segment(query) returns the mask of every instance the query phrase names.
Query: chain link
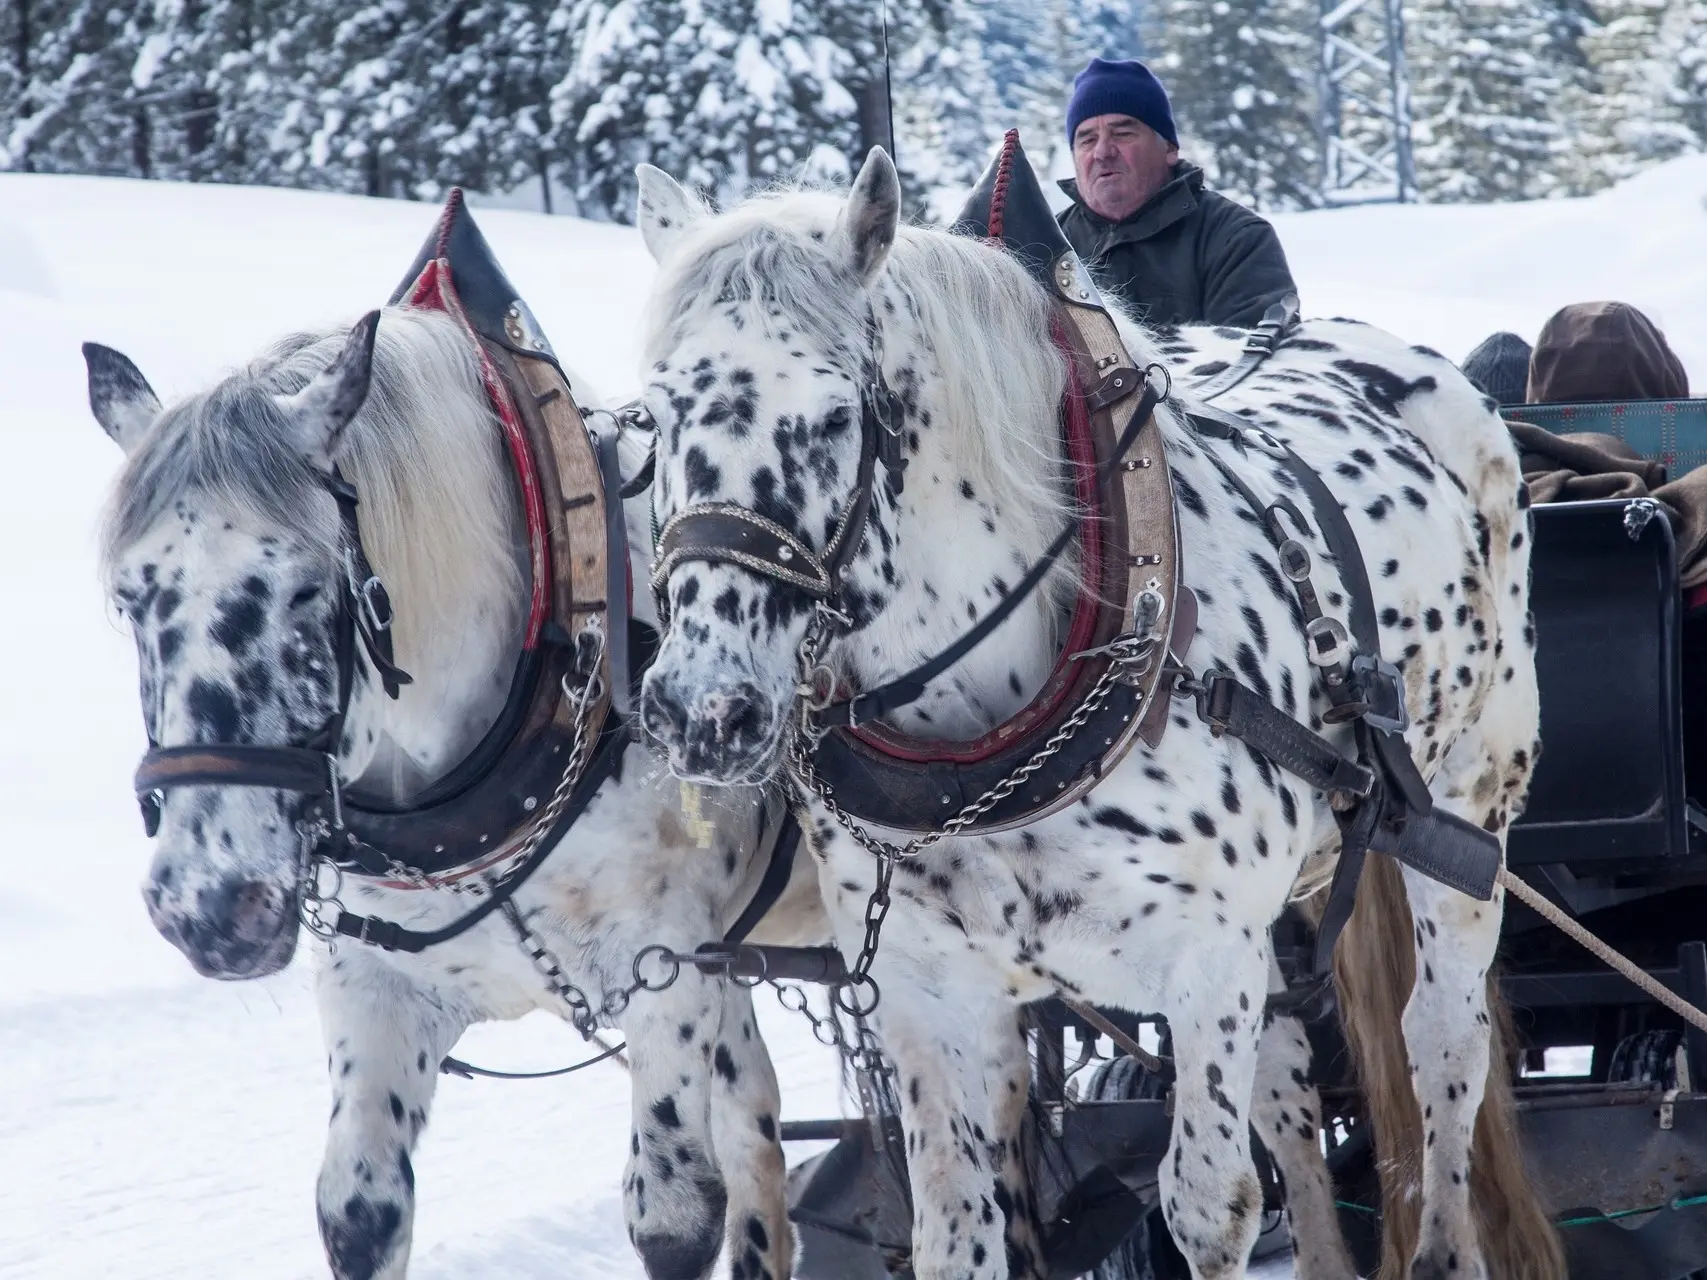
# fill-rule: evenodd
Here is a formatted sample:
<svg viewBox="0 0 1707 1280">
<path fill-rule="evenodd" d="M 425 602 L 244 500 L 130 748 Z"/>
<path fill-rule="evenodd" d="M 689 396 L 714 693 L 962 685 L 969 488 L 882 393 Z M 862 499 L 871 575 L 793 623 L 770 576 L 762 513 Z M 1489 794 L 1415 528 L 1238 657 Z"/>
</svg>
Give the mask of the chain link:
<svg viewBox="0 0 1707 1280">
<path fill-rule="evenodd" d="M 893 1074 L 894 1068 L 883 1053 L 869 1024 L 868 1017 L 863 1015 L 853 1017 L 854 1031 L 851 1040 L 836 1016 L 837 1011 L 846 1012 L 835 1001 L 834 988 L 831 995 L 832 1007 L 828 1015 L 820 1016 L 811 1008 L 808 991 L 798 984 L 773 981 L 769 984 L 775 989 L 779 1003 L 785 1010 L 805 1017 L 811 1026 L 814 1037 L 820 1044 L 835 1049 L 854 1070 L 876 1075 Z"/>
<path fill-rule="evenodd" d="M 513 902 L 506 902 L 501 909 L 516 933 L 522 948 L 547 987 L 568 1009 L 571 1023 L 585 1039 L 591 1040 L 600 1025 L 613 1022 L 627 1010 L 634 995 L 641 991 L 661 992 L 671 986 L 680 976 L 682 959 L 660 943 L 644 947 L 634 958 L 631 968 L 632 981 L 628 986 L 605 992 L 597 1010 L 586 992 L 568 977 L 561 961 L 545 941 L 529 924 Z M 664 968 L 659 976 L 649 979 L 643 971 L 649 959 L 656 959 Z"/>
</svg>

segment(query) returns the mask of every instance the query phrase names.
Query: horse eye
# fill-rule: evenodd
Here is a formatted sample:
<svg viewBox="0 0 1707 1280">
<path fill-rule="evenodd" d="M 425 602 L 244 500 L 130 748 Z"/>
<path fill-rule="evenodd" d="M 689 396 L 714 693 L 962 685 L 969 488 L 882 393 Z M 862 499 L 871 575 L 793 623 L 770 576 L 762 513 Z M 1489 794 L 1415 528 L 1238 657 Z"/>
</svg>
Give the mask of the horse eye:
<svg viewBox="0 0 1707 1280">
<path fill-rule="evenodd" d="M 300 589 L 292 595 L 289 601 L 289 606 L 293 608 L 299 608 L 308 604 L 318 597 L 320 593 L 320 586 L 312 584 Z"/>
</svg>

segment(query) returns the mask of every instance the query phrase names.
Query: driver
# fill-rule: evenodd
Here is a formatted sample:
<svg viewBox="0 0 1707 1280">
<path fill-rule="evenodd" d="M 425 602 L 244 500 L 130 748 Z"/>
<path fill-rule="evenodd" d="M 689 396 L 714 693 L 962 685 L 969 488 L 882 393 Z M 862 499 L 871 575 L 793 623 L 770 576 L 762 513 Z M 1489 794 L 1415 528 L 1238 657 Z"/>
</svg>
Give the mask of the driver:
<svg viewBox="0 0 1707 1280">
<path fill-rule="evenodd" d="M 1166 91 L 1141 61 L 1093 59 L 1077 78 L 1066 115 L 1076 177 L 1060 184 L 1074 202 L 1058 219 L 1067 239 L 1101 285 L 1118 296 L 1135 317 L 1152 326 L 1200 323 L 1255 327 L 1270 305 L 1297 291 L 1277 235 L 1266 219 L 1205 187 L 1203 171 L 1179 157 L 1177 132 Z"/>
</svg>

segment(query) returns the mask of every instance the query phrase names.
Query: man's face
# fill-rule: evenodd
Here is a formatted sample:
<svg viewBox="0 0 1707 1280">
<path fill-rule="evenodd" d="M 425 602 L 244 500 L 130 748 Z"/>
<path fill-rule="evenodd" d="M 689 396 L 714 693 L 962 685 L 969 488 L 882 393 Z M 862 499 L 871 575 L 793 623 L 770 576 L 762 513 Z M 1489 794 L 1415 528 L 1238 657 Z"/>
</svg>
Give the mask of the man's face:
<svg viewBox="0 0 1707 1280">
<path fill-rule="evenodd" d="M 1117 222 L 1133 213 L 1168 181 L 1172 165 L 1178 160 L 1178 149 L 1148 126 L 1132 117 L 1118 114 L 1107 114 L 1082 120 L 1073 138 L 1073 149 L 1078 189 L 1086 204 L 1098 215 Z"/>
</svg>

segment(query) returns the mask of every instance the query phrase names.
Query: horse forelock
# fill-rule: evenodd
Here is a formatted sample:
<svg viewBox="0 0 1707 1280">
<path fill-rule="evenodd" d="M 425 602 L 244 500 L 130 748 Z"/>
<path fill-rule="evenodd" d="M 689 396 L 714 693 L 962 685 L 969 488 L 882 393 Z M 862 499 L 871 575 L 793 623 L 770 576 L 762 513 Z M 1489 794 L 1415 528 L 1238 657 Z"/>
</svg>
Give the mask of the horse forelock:
<svg viewBox="0 0 1707 1280">
<path fill-rule="evenodd" d="M 867 287 L 859 283 L 838 226 L 845 201 L 838 195 L 815 191 L 769 193 L 690 225 L 662 264 L 645 314 L 643 351 L 653 365 L 734 306 L 755 342 L 774 342 L 780 329 L 803 337 L 855 379 L 860 377 L 875 334 L 887 381 L 927 411 L 932 447 L 1000 513 L 1001 535 L 1027 564 L 1042 553 L 1074 506 L 1062 465 L 1058 414 L 1066 376 L 1066 362 L 1050 340 L 1050 297 L 1009 254 L 979 241 L 932 228 L 902 226 L 881 275 Z M 1071 584 L 1074 561 L 1064 557 L 1056 583 Z"/>
<path fill-rule="evenodd" d="M 378 328 L 369 395 L 338 446 L 338 465 L 359 494 L 358 517 L 365 549 L 394 602 L 396 658 L 406 668 L 419 661 L 446 617 L 498 608 L 521 589 L 521 569 L 509 533 L 515 501 L 470 340 L 452 318 L 438 313 L 391 307 Z M 313 555 L 336 558 L 339 530 L 319 479 L 291 436 L 287 414 L 275 397 L 297 393 L 339 354 L 346 332 L 342 328 L 288 337 L 212 388 L 167 408 L 122 468 L 103 524 L 101 565 L 109 581 L 125 551 L 179 504 L 216 506 L 253 524 L 286 531 Z"/>
</svg>

